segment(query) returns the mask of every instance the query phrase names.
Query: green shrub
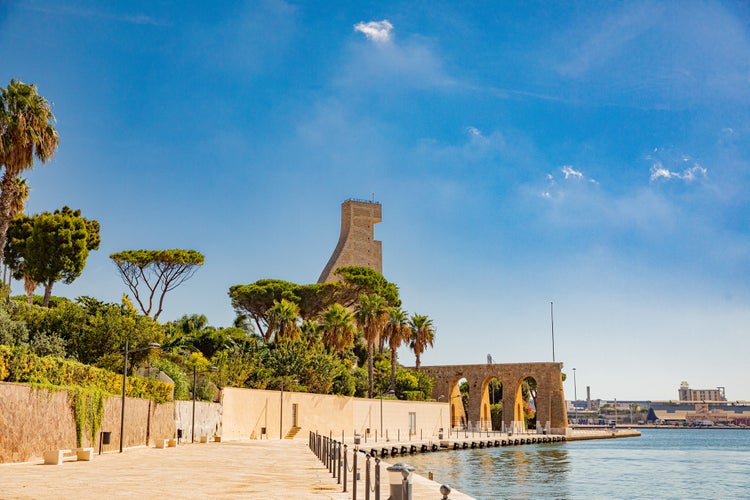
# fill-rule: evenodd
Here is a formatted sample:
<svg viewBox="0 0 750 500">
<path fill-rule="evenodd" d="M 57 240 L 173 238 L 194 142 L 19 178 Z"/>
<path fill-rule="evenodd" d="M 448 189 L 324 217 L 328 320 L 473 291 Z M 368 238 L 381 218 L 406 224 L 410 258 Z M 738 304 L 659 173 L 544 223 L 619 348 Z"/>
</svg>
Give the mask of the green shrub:
<svg viewBox="0 0 750 500">
<path fill-rule="evenodd" d="M 151 363 L 152 366 L 162 371 L 174 381 L 174 400 L 186 400 L 190 399 L 190 395 L 189 386 L 190 382 L 188 377 L 184 370 L 176 364 L 166 359 L 159 359 Z"/>
<path fill-rule="evenodd" d="M 21 347 L 0 346 L 0 381 L 5 381 L 66 387 L 81 387 L 101 390 L 110 394 L 117 394 L 121 392 L 122 382 L 122 376 L 113 372 L 74 361 L 51 356 L 40 357 Z M 150 399 L 160 403 L 171 400 L 173 385 L 158 380 L 129 376 L 127 380 L 126 395 L 133 397 L 138 397 Z"/>
<path fill-rule="evenodd" d="M 404 390 L 403 395 L 406 400 L 413 401 L 423 401 L 425 400 L 425 396 L 423 392 L 421 391 L 405 391 Z"/>
</svg>

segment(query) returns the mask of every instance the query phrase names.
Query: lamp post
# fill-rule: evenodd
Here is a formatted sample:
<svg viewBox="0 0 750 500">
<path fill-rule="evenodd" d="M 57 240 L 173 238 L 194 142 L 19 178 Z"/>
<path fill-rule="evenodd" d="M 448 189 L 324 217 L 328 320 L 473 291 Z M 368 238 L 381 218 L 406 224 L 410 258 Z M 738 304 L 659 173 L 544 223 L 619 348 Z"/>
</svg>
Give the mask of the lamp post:
<svg viewBox="0 0 750 500">
<path fill-rule="evenodd" d="M 392 388 L 385 392 L 381 393 L 380 396 L 380 433 L 382 437 L 383 435 L 383 398 L 386 393 L 390 398 L 395 397 L 395 393 L 393 389 Z"/>
<path fill-rule="evenodd" d="M 552 345 L 552 352 L 553 362 L 555 362 L 555 351 L 554 330 L 554 325 L 553 306 L 553 302 L 550 302 L 551 327 Z"/>
<path fill-rule="evenodd" d="M 194 444 L 194 438 L 195 416 L 196 397 L 197 379 L 197 368 L 194 364 L 193 371 L 193 380 L 192 403 L 192 419 L 191 440 Z M 219 369 L 215 366 L 210 366 L 209 369 L 210 372 L 214 372 Z"/>
<path fill-rule="evenodd" d="M 442 431 L 443 427 L 442 422 L 442 417 L 443 409 L 441 405 L 440 410 L 440 428 L 439 426 L 440 432 L 440 436 L 442 439 Z M 446 396 L 444 395 L 440 395 L 439 397 L 438 395 L 437 402 L 438 402 Z"/>
<path fill-rule="evenodd" d="M 617 401 L 615 397 L 614 399 L 614 424 L 616 427 L 617 423 Z"/>
<path fill-rule="evenodd" d="M 573 368 L 574 378 L 574 401 L 573 403 L 574 407 L 574 411 L 576 423 L 577 425 L 577 407 L 576 403 L 577 399 L 577 393 L 576 372 L 576 368 Z"/>
<path fill-rule="evenodd" d="M 125 344 L 124 359 L 122 392 L 121 413 L 121 422 L 119 447 L 119 451 L 121 454 L 123 450 L 124 434 L 125 405 L 126 397 L 126 385 L 128 361 L 128 354 L 131 353 L 140 352 L 153 349 L 159 349 L 161 346 L 157 343 L 151 343 L 145 347 L 129 350 L 129 342 L 127 339 Z"/>
</svg>

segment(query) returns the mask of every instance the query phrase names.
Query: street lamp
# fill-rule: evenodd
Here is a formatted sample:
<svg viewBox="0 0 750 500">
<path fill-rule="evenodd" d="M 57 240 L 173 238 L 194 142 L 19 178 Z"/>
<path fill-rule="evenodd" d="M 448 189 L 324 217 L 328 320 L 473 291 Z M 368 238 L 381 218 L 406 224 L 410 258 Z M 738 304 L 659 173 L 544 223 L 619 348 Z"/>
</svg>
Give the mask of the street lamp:
<svg viewBox="0 0 750 500">
<path fill-rule="evenodd" d="M 576 423 L 577 425 L 577 407 L 576 403 L 577 399 L 577 393 L 576 372 L 576 368 L 573 368 L 574 378 L 574 401 L 573 403 L 574 407 L 574 411 Z"/>
<path fill-rule="evenodd" d="M 391 398 L 395 397 L 395 392 L 392 388 L 385 392 L 381 393 L 380 396 L 380 433 L 382 437 L 383 435 L 383 396 L 386 394 Z"/>
<path fill-rule="evenodd" d="M 440 428 L 439 426 L 440 432 L 440 438 L 442 438 L 443 429 L 442 420 L 443 409 L 441 405 L 440 410 Z M 437 397 L 437 402 L 440 402 L 441 399 L 445 398 L 445 395 L 441 395 Z"/>
<path fill-rule="evenodd" d="M 192 419 L 191 440 L 194 444 L 194 438 L 195 416 L 196 395 L 197 375 L 197 368 L 194 364 L 193 371 L 193 380 L 192 403 Z M 219 369 L 215 366 L 210 366 L 208 370 L 211 372 L 215 372 Z M 205 371 L 200 373 L 206 373 Z"/>
<path fill-rule="evenodd" d="M 131 353 L 140 352 L 153 349 L 159 349 L 161 346 L 157 343 L 150 343 L 145 347 L 129 350 L 129 343 L 126 339 L 124 357 L 123 379 L 122 392 L 121 415 L 120 441 L 119 444 L 119 451 L 121 454 L 123 450 L 124 432 L 125 406 L 126 396 L 126 385 L 128 361 L 128 354 Z"/>
<path fill-rule="evenodd" d="M 281 381 L 280 404 L 280 420 L 279 439 L 282 439 L 283 425 L 283 404 L 284 382 L 284 378 L 282 377 Z M 297 379 L 293 379 L 292 382 L 296 384 L 298 381 Z"/>
</svg>

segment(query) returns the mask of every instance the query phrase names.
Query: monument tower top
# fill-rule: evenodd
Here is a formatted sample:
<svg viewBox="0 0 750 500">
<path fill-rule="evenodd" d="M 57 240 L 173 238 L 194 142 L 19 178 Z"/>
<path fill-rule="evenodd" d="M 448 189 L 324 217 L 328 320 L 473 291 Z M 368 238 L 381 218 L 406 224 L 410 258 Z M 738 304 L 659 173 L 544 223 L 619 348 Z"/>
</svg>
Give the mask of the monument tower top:
<svg viewBox="0 0 750 500">
<path fill-rule="evenodd" d="M 321 283 L 339 280 L 333 273 L 337 268 L 345 266 L 365 266 L 382 273 L 382 242 L 374 239 L 374 225 L 382 221 L 382 206 L 379 202 L 349 199 L 341 204 L 341 230 L 339 240 L 333 253 L 318 280 Z"/>
</svg>

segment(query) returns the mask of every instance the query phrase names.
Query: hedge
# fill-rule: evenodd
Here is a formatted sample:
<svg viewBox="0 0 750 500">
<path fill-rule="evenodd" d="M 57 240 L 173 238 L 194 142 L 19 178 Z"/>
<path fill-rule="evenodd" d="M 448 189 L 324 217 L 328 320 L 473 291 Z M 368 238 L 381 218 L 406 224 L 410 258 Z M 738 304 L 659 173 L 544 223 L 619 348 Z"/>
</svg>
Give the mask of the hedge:
<svg viewBox="0 0 750 500">
<path fill-rule="evenodd" d="M 122 375 L 75 361 L 52 356 L 40 357 L 21 347 L 15 346 L 0 345 L 0 381 L 14 382 L 65 387 L 75 386 L 100 389 L 106 393 L 116 395 L 122 393 Z M 154 379 L 130 376 L 127 379 L 126 396 L 150 399 L 160 403 L 172 400 L 173 385 Z"/>
</svg>

